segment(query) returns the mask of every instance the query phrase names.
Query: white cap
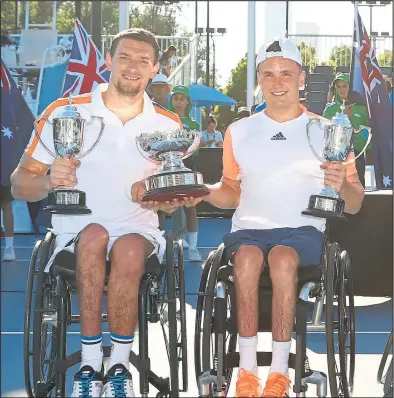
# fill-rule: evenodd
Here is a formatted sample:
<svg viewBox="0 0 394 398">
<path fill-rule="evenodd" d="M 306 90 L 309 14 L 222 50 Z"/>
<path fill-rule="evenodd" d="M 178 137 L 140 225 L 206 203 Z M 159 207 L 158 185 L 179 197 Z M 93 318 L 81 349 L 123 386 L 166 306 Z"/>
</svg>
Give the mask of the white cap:
<svg viewBox="0 0 394 398">
<path fill-rule="evenodd" d="M 272 40 L 262 45 L 258 52 L 256 60 L 256 69 L 259 64 L 268 58 L 277 56 L 292 60 L 302 66 L 301 54 L 295 43 L 287 38 L 277 37 Z M 267 52 L 267 48 L 275 42 L 278 42 L 281 51 L 271 51 Z"/>
<path fill-rule="evenodd" d="M 168 84 L 168 80 L 166 76 L 164 74 L 158 73 L 153 78 L 151 82 L 151 84 Z"/>
</svg>

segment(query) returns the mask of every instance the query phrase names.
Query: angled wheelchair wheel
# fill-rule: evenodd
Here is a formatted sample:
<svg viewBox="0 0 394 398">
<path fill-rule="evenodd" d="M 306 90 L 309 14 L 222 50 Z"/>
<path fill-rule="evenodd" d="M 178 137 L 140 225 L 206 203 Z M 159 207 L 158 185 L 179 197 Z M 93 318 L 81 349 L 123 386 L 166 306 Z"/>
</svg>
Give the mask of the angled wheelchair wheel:
<svg viewBox="0 0 394 398">
<path fill-rule="evenodd" d="M 178 259 L 175 268 L 176 295 L 177 299 L 177 308 L 179 306 L 177 313 L 177 318 L 180 325 L 180 330 L 178 333 L 177 341 L 178 351 L 178 359 L 181 363 L 182 379 L 182 385 L 181 392 L 187 392 L 188 388 L 188 370 L 187 339 L 186 316 L 186 300 L 185 283 L 184 260 L 182 241 L 178 241 Z"/>
<path fill-rule="evenodd" d="M 36 284 L 36 294 L 34 306 L 33 327 L 33 370 L 34 396 L 47 397 L 55 396 L 56 392 L 56 384 L 55 363 L 58 356 L 57 349 L 60 344 L 66 344 L 66 341 L 60 342 L 57 338 L 57 319 L 55 291 L 56 286 L 48 273 L 44 272 L 47 263 L 51 255 L 54 243 L 53 235 L 49 232 L 46 236 L 42 244 L 42 249 Z"/>
<path fill-rule="evenodd" d="M 212 266 L 212 262 L 216 251 L 212 251 L 209 255 L 203 266 L 203 270 L 202 275 L 200 280 L 200 284 L 198 294 L 196 310 L 194 348 L 195 372 L 196 382 L 203 371 L 202 366 L 202 351 L 201 353 L 202 336 L 203 328 L 202 330 L 203 312 L 206 295 L 205 295 L 207 284 L 209 274 Z"/>
<path fill-rule="evenodd" d="M 226 326 L 228 320 L 230 316 L 232 303 L 228 294 L 227 299 L 227 314 L 220 314 L 220 316 L 215 316 L 215 299 L 217 279 L 217 274 L 221 264 L 224 247 L 222 246 L 215 252 L 206 286 L 204 305 L 204 312 L 202 316 L 202 344 L 201 348 L 202 368 L 202 372 L 214 369 L 214 363 L 218 356 L 222 354 L 226 355 L 236 351 L 237 334 L 232 334 L 228 333 Z M 221 325 L 225 330 L 225 335 L 223 341 L 223 351 L 219 353 L 215 349 L 215 342 L 216 338 L 215 333 L 217 326 L 215 320 L 225 324 Z M 224 382 L 220 393 L 226 396 L 231 383 L 233 368 L 227 368 L 223 369 L 218 369 L 224 378 Z M 225 362 L 225 358 L 221 359 Z"/>
<path fill-rule="evenodd" d="M 30 337 L 31 325 L 31 320 L 35 313 L 32 313 L 33 291 L 35 277 L 38 273 L 39 262 L 36 260 L 41 248 L 42 242 L 41 240 L 36 242 L 35 246 L 34 246 L 30 262 L 26 290 L 25 310 L 24 323 L 24 370 L 25 386 L 28 397 L 33 397 L 33 392 L 35 385 L 31 383 L 31 374 L 30 370 L 32 354 L 32 346 Z"/>
<path fill-rule="evenodd" d="M 170 370 L 170 397 L 179 397 L 179 372 L 178 349 L 178 339 L 176 286 L 174 252 L 173 231 L 168 231 L 166 235 L 166 260 L 165 269 L 160 289 L 158 300 L 160 322 L 166 347 Z"/>
<path fill-rule="evenodd" d="M 355 323 L 353 282 L 349 258 L 346 252 L 341 252 L 338 243 L 332 243 L 328 249 L 326 267 L 326 276 L 325 280 L 326 288 L 326 334 L 327 356 L 329 380 L 331 396 L 338 397 L 350 397 L 352 393 L 355 367 Z"/>
</svg>

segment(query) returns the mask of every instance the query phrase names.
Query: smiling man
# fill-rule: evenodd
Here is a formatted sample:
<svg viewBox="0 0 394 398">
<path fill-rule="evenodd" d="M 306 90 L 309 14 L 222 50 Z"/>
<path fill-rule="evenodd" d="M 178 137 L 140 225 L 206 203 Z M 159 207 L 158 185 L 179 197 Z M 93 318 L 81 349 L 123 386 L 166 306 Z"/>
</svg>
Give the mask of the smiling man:
<svg viewBox="0 0 394 398">
<path fill-rule="evenodd" d="M 299 103 L 299 88 L 304 85 L 305 76 L 301 66 L 301 55 L 296 45 L 288 39 L 279 38 L 262 46 L 258 53 L 256 61 L 258 81 L 267 104 L 264 111 L 232 123 L 225 134 L 223 149 L 223 176 L 219 183 L 209 186 L 210 193 L 202 199 L 185 199 L 185 206 L 193 206 L 204 200 L 219 208 L 236 208 L 232 221 L 231 232 L 223 237 L 226 260 L 233 259 L 239 338 L 240 367 L 236 388 L 236 397 L 288 397 L 290 383 L 288 365 L 297 296 L 297 267 L 320 264 L 324 238 L 325 220 L 303 216 L 301 213 L 307 205 L 310 195 L 320 191 L 326 185 L 333 187 L 345 202 L 345 211 L 353 214 L 359 211 L 364 194 L 353 162 L 346 166 L 341 163 L 335 162 L 321 164 L 315 157 L 309 147 L 306 135 L 306 126 L 311 115 Z M 258 323 L 258 299 L 259 279 L 264 266 L 269 266 L 273 289 L 272 306 L 272 362 L 264 391 L 258 378 L 256 359 Z M 324 145 L 324 133 L 315 125 L 311 132 L 316 150 L 322 152 Z M 352 153 L 347 160 L 355 157 Z"/>
<path fill-rule="evenodd" d="M 82 355 L 81 367 L 74 377 L 73 397 L 100 397 L 104 388 L 105 397 L 134 397 L 131 375 L 129 371 L 129 356 L 133 341 L 137 318 L 138 290 L 146 259 L 151 256 L 162 257 L 166 242 L 158 226 L 158 218 L 154 211 L 132 201 L 132 186 L 154 172 L 157 165 L 143 157 L 137 149 L 135 139 L 140 133 L 156 130 L 174 130 L 182 126 L 178 116 L 152 102 L 145 92 L 148 81 L 154 77 L 159 67 L 158 57 L 159 49 L 156 39 L 151 33 L 142 29 L 130 29 L 116 35 L 106 56 L 107 67 L 111 74 L 109 84 L 99 86 L 91 93 L 73 98 L 73 103 L 82 117 L 88 118 L 92 115 L 103 117 L 105 128 L 101 139 L 91 153 L 78 162 L 59 158 L 54 160 L 46 151 L 33 132 L 31 140 L 17 168 L 11 178 L 13 195 L 17 200 L 38 201 L 47 196 L 49 190 L 60 186 L 80 189 L 86 192 L 87 205 L 92 211 L 91 215 L 78 216 L 52 215 L 52 222 L 57 244 L 56 256 L 53 261 L 61 261 L 63 250 L 74 252 L 76 256 L 76 269 L 81 327 Z M 107 309 L 112 348 L 105 378 L 103 372 L 102 330 L 101 326 L 102 302 L 106 272 L 106 259 L 111 261 L 107 291 Z M 47 123 L 39 123 L 40 137 L 46 146 L 53 149 L 52 127 Z M 63 110 L 68 100 L 60 99 L 51 104 L 44 112 L 51 120 Z M 86 148 L 91 148 L 97 136 L 93 124 L 87 127 L 85 137 Z M 163 204 L 159 209 L 171 212 L 172 206 Z"/>
</svg>

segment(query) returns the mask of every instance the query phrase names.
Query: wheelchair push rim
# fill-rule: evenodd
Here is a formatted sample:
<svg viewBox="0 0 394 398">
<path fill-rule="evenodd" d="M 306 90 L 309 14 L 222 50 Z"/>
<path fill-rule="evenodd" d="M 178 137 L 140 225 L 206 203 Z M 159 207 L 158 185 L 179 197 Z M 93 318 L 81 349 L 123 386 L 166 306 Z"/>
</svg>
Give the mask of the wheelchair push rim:
<svg viewBox="0 0 394 398">
<path fill-rule="evenodd" d="M 348 254 L 344 251 L 341 252 L 338 244 L 334 243 L 329 246 L 327 257 L 326 282 L 326 336 L 327 352 L 328 372 L 331 396 L 340 397 L 350 397 L 353 390 L 353 386 L 355 366 L 355 324 L 354 301 L 353 283 L 351 269 Z M 333 302 L 337 302 L 336 307 Z"/>
<path fill-rule="evenodd" d="M 176 267 L 175 263 L 173 233 L 172 231 L 168 231 L 166 235 L 166 262 L 164 266 L 164 273 L 161 284 L 157 303 L 159 307 L 159 319 L 161 325 L 169 362 L 170 370 L 170 397 L 178 397 L 180 392 L 179 383 L 179 375 L 180 367 L 182 370 L 182 387 L 187 389 L 188 380 L 187 377 L 187 351 L 185 305 L 184 271 L 183 266 L 183 253 L 178 253 L 178 263 Z M 179 312 L 176 311 L 179 306 Z M 181 367 L 178 365 L 181 361 Z"/>
<path fill-rule="evenodd" d="M 205 287 L 204 302 L 199 311 L 204 310 L 204 314 L 199 314 L 195 317 L 197 323 L 197 317 L 202 320 L 202 327 L 198 327 L 199 333 L 195 335 L 195 339 L 202 339 L 201 353 L 202 363 L 202 372 L 214 369 L 214 362 L 221 362 L 226 359 L 224 357 L 221 361 L 216 361 L 220 353 L 215 352 L 215 318 L 214 314 L 216 286 L 217 282 L 217 273 L 221 265 L 223 251 L 223 247 L 219 247 L 219 249 L 215 252 L 212 263 L 210 265 L 209 276 Z M 224 356 L 236 351 L 237 334 L 230 334 L 225 326 L 226 331 L 224 339 Z M 227 396 L 231 383 L 233 372 L 233 368 L 219 369 L 224 379 L 224 384 L 222 385 L 221 396 Z M 225 325 L 232 314 L 230 297 L 227 293 L 227 316 L 225 321 Z M 197 331 L 198 325 L 195 326 Z"/>
</svg>

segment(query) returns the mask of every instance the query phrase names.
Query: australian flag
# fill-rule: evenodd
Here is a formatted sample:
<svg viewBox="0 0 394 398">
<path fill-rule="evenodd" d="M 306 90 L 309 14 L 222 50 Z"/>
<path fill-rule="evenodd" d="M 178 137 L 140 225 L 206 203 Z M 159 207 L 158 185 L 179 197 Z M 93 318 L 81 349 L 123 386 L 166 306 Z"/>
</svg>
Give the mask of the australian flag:
<svg viewBox="0 0 394 398">
<path fill-rule="evenodd" d="M 393 189 L 393 110 L 382 74 L 377 61 L 376 54 L 364 25 L 359 14 L 357 2 L 355 1 L 353 42 L 350 89 L 361 94 L 365 99 L 367 107 L 372 136 L 372 147 L 376 184 L 378 189 Z"/>
<path fill-rule="evenodd" d="M 72 51 L 71 52 L 63 90 L 63 97 L 68 97 L 70 93 L 76 95 L 92 92 L 98 84 L 108 82 L 110 74 L 106 67 L 104 58 L 99 51 L 78 19 L 76 20 L 73 37 Z"/>
<path fill-rule="evenodd" d="M 17 166 L 22 155 L 30 139 L 33 129 L 33 123 L 34 119 L 33 115 L 11 75 L 5 64 L 1 61 L 1 186 L 10 186 L 10 176 Z"/>
</svg>

